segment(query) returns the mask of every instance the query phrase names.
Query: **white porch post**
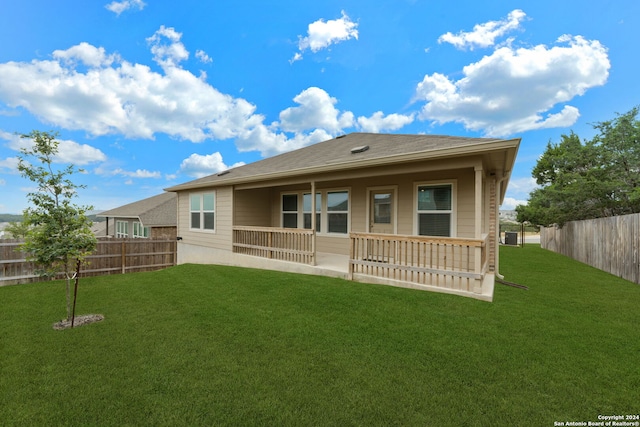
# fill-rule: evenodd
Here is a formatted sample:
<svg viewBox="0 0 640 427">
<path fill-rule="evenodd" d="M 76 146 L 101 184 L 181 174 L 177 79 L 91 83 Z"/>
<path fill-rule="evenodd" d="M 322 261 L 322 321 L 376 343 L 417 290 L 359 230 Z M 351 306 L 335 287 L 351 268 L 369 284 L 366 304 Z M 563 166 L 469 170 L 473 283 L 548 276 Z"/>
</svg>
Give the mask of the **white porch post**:
<svg viewBox="0 0 640 427">
<path fill-rule="evenodd" d="M 482 227 L 483 205 L 483 197 L 482 193 L 483 185 L 483 170 L 481 165 L 474 167 L 475 173 L 475 238 L 478 239 L 482 238 Z M 475 273 L 482 273 L 482 255 L 483 247 L 476 247 L 474 257 L 474 267 Z M 474 282 L 473 293 L 482 293 L 482 279 L 475 279 Z M 486 251 L 488 248 L 484 248 Z"/>
<path fill-rule="evenodd" d="M 482 191 L 483 185 L 483 171 L 482 166 L 476 166 L 475 169 L 475 234 L 475 238 L 478 239 L 482 237 L 482 225 L 483 203 Z"/>
<path fill-rule="evenodd" d="M 316 188 L 315 181 L 311 181 L 311 222 L 312 238 L 311 247 L 313 255 L 313 260 L 312 265 L 317 265 L 316 246 Z"/>
</svg>

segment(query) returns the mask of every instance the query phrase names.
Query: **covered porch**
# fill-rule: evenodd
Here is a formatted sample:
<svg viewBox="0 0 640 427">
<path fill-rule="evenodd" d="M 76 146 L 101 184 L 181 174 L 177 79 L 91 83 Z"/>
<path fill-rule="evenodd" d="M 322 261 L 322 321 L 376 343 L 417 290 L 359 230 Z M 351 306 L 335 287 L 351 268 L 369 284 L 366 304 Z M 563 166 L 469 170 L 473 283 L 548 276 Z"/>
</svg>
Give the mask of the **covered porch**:
<svg viewBox="0 0 640 427">
<path fill-rule="evenodd" d="M 244 266 L 344 278 L 361 282 L 381 284 L 461 295 L 491 302 L 493 294 L 494 274 L 488 269 L 488 234 L 478 239 L 414 236 L 404 235 L 349 232 L 350 255 L 321 252 L 316 251 L 316 234 L 315 230 L 267 227 L 233 226 L 233 242 L 234 264 Z"/>
</svg>

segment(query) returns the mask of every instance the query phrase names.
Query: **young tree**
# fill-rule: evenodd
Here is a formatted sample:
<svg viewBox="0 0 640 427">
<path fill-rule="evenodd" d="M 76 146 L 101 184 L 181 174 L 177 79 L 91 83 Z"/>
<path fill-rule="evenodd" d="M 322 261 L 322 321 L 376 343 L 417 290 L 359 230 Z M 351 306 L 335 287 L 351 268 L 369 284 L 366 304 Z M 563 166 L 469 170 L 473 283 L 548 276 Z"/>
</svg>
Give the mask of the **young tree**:
<svg viewBox="0 0 640 427">
<path fill-rule="evenodd" d="M 33 131 L 20 137 L 31 139 L 33 143 L 31 147 L 22 149 L 19 158 L 18 171 L 37 185 L 37 190 L 27 194 L 32 206 L 24 211 L 24 221 L 30 228 L 21 249 L 28 254 L 28 258 L 40 267 L 39 274 L 52 276 L 62 271 L 66 279 L 66 303 L 67 319 L 73 323 L 71 292 L 71 282 L 75 280 L 74 302 L 77 291 L 78 275 L 87 255 L 95 250 L 97 241 L 90 228 L 92 224 L 85 213 L 93 207 L 88 206 L 80 207 L 73 204 L 72 199 L 77 196 L 77 189 L 85 187 L 73 183 L 69 177 L 76 172 L 82 172 L 73 165 L 58 170 L 53 165 L 59 144 L 56 140 L 57 133 Z M 40 165 L 32 165 L 27 159 L 35 159 Z"/>
<path fill-rule="evenodd" d="M 3 230 L 10 234 L 12 238 L 17 239 L 25 238 L 30 226 L 24 221 L 21 222 L 15 221 L 9 223 Z"/>
</svg>

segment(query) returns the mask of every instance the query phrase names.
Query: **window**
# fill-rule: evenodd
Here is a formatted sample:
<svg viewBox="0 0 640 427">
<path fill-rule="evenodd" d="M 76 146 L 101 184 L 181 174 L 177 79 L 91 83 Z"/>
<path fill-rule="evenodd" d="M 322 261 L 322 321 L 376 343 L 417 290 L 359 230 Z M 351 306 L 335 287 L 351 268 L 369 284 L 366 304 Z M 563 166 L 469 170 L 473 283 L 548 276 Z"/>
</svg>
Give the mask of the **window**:
<svg viewBox="0 0 640 427">
<path fill-rule="evenodd" d="M 453 206 L 452 199 L 453 193 L 451 184 L 440 184 L 438 185 L 421 185 L 417 186 L 417 230 L 419 235 L 432 236 L 443 236 L 447 237 L 451 236 L 451 226 L 453 210 Z"/>
<path fill-rule="evenodd" d="M 312 223 L 311 211 L 312 209 L 312 202 L 311 193 L 307 193 L 303 195 L 303 204 L 304 226 L 305 229 L 311 229 Z M 321 232 L 321 225 L 322 197 L 321 193 L 316 193 L 316 232 Z"/>
<path fill-rule="evenodd" d="M 150 233 L 149 228 L 150 227 L 143 227 L 142 223 L 138 222 L 134 222 L 133 225 L 133 237 L 136 238 L 148 238 Z"/>
<path fill-rule="evenodd" d="M 125 238 L 129 236 L 128 231 L 128 222 L 126 221 L 116 221 L 116 237 L 121 238 Z"/>
<path fill-rule="evenodd" d="M 388 193 L 382 193 L 374 194 L 373 201 L 373 222 L 376 224 L 391 224 L 392 212 L 391 214 L 392 202 L 392 194 L 394 194 L 390 192 Z"/>
<path fill-rule="evenodd" d="M 324 190 L 316 193 L 316 232 L 321 233 L 331 233 L 344 234 L 348 233 L 349 227 L 349 190 L 331 191 Z M 281 197 L 282 202 L 281 211 L 281 219 L 282 227 L 289 228 L 298 228 L 311 229 L 312 211 L 312 204 L 311 193 L 284 193 Z"/>
<path fill-rule="evenodd" d="M 338 192 L 327 192 L 327 232 L 332 233 L 347 233 L 348 229 L 349 192 L 345 191 Z"/>
<path fill-rule="evenodd" d="M 284 194 L 282 197 L 282 227 L 287 228 L 298 228 L 298 194 Z"/>
<path fill-rule="evenodd" d="M 205 193 L 203 194 L 192 194 L 190 197 L 190 229 L 203 230 L 215 231 L 215 193 Z"/>
</svg>

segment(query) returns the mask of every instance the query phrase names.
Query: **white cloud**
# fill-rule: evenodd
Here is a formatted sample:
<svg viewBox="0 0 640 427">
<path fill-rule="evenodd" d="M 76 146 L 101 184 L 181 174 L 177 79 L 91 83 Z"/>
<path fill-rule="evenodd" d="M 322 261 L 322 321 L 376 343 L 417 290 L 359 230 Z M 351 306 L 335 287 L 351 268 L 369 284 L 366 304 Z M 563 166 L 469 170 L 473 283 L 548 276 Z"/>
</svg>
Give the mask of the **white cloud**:
<svg viewBox="0 0 640 427">
<path fill-rule="evenodd" d="M 508 185 L 507 194 L 500 209 L 513 210 L 518 205 L 526 205 L 528 202 L 529 195 L 534 189 L 539 188 L 534 178 L 529 176 L 530 177 L 511 178 Z"/>
<path fill-rule="evenodd" d="M 93 46 L 85 42 L 81 42 L 81 43 L 66 50 L 56 50 L 52 53 L 54 58 L 62 60 L 65 64 L 74 65 L 79 61 L 87 66 L 92 67 L 110 66 L 114 61 L 118 59 L 117 55 L 107 55 L 105 49 L 101 47 L 99 48 Z"/>
<path fill-rule="evenodd" d="M 0 159 L 0 170 L 5 170 L 6 172 L 17 173 L 17 169 L 19 162 L 19 161 L 18 157 L 9 157 L 4 159 Z"/>
<path fill-rule="evenodd" d="M 277 131 L 277 122 L 270 126 L 266 126 L 261 124 L 242 134 L 236 140 L 236 146 L 240 152 L 251 151 L 255 150 L 260 151 L 262 156 L 266 157 L 300 148 L 333 138 L 335 135 L 323 129 L 302 129 L 310 132 L 306 133 L 302 131 L 294 133 L 293 137 L 289 137 L 284 133 Z"/>
<path fill-rule="evenodd" d="M 291 132 L 298 132 L 311 129 L 322 129 L 328 132 L 336 133 L 347 127 L 353 127 L 354 119 L 353 113 L 349 111 L 342 113 L 334 106 L 338 101 L 334 98 L 329 96 L 327 92 L 322 89 L 315 87 L 311 87 L 298 94 L 293 100 L 300 106 L 287 108 L 280 113 L 280 126 L 283 130 Z"/>
<path fill-rule="evenodd" d="M 76 142 L 68 140 L 59 140 L 60 143 L 58 148 L 58 153 L 56 157 L 57 161 L 64 163 L 72 163 L 76 165 L 84 165 L 92 163 L 105 161 L 108 157 L 99 149 L 86 144 L 80 144 Z"/>
<path fill-rule="evenodd" d="M 239 151 L 258 150 L 265 156 L 291 150 L 330 138 L 355 124 L 354 115 L 350 111 L 342 112 L 335 107 L 338 101 L 322 89 L 311 87 L 301 92 L 294 99 L 298 106 L 285 109 L 280 115 L 281 123 L 264 124 L 264 116 L 255 113 L 256 107 L 246 100 L 221 93 L 202 78 L 181 67 L 180 62 L 189 56 L 180 40 L 182 35 L 171 28 L 162 27 L 148 39 L 156 61 L 162 66 L 162 73 L 152 71 L 149 66 L 130 63 L 84 42 L 67 50 L 56 50 L 53 60 L 0 63 L 0 100 L 12 108 L 23 107 L 44 121 L 65 129 L 82 130 L 93 136 L 120 134 L 128 138 L 153 139 L 155 134 L 162 133 L 180 139 L 200 142 L 210 139 L 234 139 Z M 72 147 L 84 163 L 102 160 L 99 150 L 90 150 L 89 145 Z"/>
<path fill-rule="evenodd" d="M 145 169 L 138 169 L 135 171 L 128 171 L 118 168 L 111 172 L 111 175 L 117 175 L 132 178 L 161 178 L 162 174 L 157 171 L 152 172 Z"/>
<path fill-rule="evenodd" d="M 438 40 L 439 44 L 445 42 L 453 45 L 457 48 L 468 48 L 472 49 L 477 46 L 486 48 L 495 44 L 495 40 L 510 31 L 518 29 L 522 20 L 527 16 L 522 10 L 516 9 L 509 13 L 506 19 L 498 21 L 491 21 L 484 23 L 475 25 L 472 32 L 464 32 L 462 31 L 455 35 L 449 32 L 440 36 Z"/>
<path fill-rule="evenodd" d="M 236 138 L 236 145 L 240 151 L 260 150 L 263 156 L 267 156 L 304 147 L 312 144 L 330 139 L 350 128 L 357 125 L 360 130 L 374 133 L 399 129 L 414 120 L 415 115 L 390 114 L 386 116 L 381 112 L 376 112 L 370 117 L 359 117 L 357 123 L 351 111 L 341 111 L 336 107 L 337 99 L 332 97 L 325 91 L 317 87 L 309 87 L 298 94 L 292 99 L 299 106 L 287 108 L 279 113 L 280 122 L 275 122 L 268 126 L 261 123 L 254 126 Z M 285 133 L 294 133 L 290 138 Z"/>
<path fill-rule="evenodd" d="M 517 199 L 510 197 L 505 197 L 501 206 L 500 207 L 501 210 L 515 210 L 516 206 L 521 205 L 526 205 L 528 201 L 524 200 Z"/>
<path fill-rule="evenodd" d="M 218 152 L 206 155 L 193 154 L 183 161 L 180 166 L 180 172 L 184 173 L 192 177 L 199 178 L 232 168 L 244 165 L 244 162 L 239 162 L 231 166 L 227 166 L 223 161 L 222 155 Z"/>
<path fill-rule="evenodd" d="M 455 122 L 463 123 L 467 129 L 484 131 L 488 136 L 505 136 L 529 130 L 554 127 L 564 127 L 572 125 L 580 114 L 576 107 L 565 105 L 559 113 L 552 112 L 553 108 L 583 94 L 590 88 L 602 85 L 607 81 L 610 64 L 606 48 L 596 40 L 587 40 L 580 36 L 562 36 L 554 47 L 549 48 L 543 45 L 526 48 L 501 47 L 479 61 L 463 67 L 463 77 L 456 82 L 439 73 L 425 76 L 422 82 L 418 84 L 414 101 L 426 101 L 419 118 L 440 123 Z"/>
<path fill-rule="evenodd" d="M 282 110 L 277 121 L 267 125 L 264 115 L 256 114 L 256 106 L 245 100 L 222 93 L 205 81 L 206 75 L 197 76 L 180 65 L 190 56 L 181 41 L 182 35 L 173 28 L 161 26 L 147 41 L 155 61 L 160 65 L 162 71 L 155 71 L 146 65 L 128 62 L 119 56 L 84 42 L 65 50 L 56 50 L 50 60 L 0 63 L 0 102 L 13 109 L 24 108 L 44 122 L 65 129 L 86 131 L 90 136 L 119 135 L 132 139 L 153 139 L 156 134 L 162 133 L 177 139 L 193 141 L 233 139 L 239 151 L 258 150 L 264 156 L 280 153 L 329 139 L 349 128 L 357 126 L 368 131 L 394 130 L 413 120 L 413 116 L 376 113 L 369 118 L 361 117 L 359 125 L 351 111 L 341 111 L 336 107 L 338 101 L 321 88 L 309 87 L 294 97 L 295 106 Z M 64 149 L 77 165 L 106 160 L 103 152 L 88 145 L 69 144 Z M 208 57 L 204 52 L 196 55 L 205 61 Z M 128 173 L 138 178 L 144 173 Z"/>
<path fill-rule="evenodd" d="M 151 51 L 154 56 L 154 60 L 160 65 L 164 67 L 176 67 L 181 62 L 189 58 L 189 53 L 184 45 L 181 41 L 182 33 L 177 32 L 173 27 L 165 27 L 163 24 L 157 32 L 152 36 L 146 39 L 151 47 Z"/>
<path fill-rule="evenodd" d="M 213 60 L 207 53 L 202 50 L 197 50 L 196 52 L 196 56 L 201 62 L 205 63 L 209 63 L 213 62 Z"/>
<path fill-rule="evenodd" d="M 520 178 L 514 178 L 510 179 L 508 187 L 509 192 L 516 197 L 525 197 L 538 186 L 534 177 L 522 177 Z"/>
<path fill-rule="evenodd" d="M 123 12 L 130 9 L 134 9 L 143 10 L 146 5 L 142 0 L 123 0 L 121 1 L 113 1 L 105 6 L 105 8 L 119 16 Z"/>
<path fill-rule="evenodd" d="M 92 163 L 105 161 L 107 157 L 101 150 L 87 144 L 80 144 L 74 141 L 68 140 L 64 140 L 56 138 L 58 142 L 58 153 L 53 159 L 53 163 L 71 163 L 78 166 L 82 166 Z M 18 152 L 22 149 L 30 149 L 33 145 L 33 141 L 27 138 L 23 138 L 19 135 L 0 131 L 0 138 L 8 141 L 7 147 Z"/>
<path fill-rule="evenodd" d="M 293 62 L 302 59 L 302 52 L 309 49 L 314 53 L 333 44 L 351 39 L 358 39 L 358 32 L 357 28 L 358 24 L 354 22 L 342 11 L 342 17 L 338 19 L 325 21 L 324 19 L 320 19 L 308 25 L 308 32 L 306 37 L 299 36 L 298 46 L 299 50 L 289 62 Z"/>
<path fill-rule="evenodd" d="M 407 115 L 397 114 L 396 113 L 385 116 L 382 110 L 374 113 L 371 117 L 363 117 L 365 116 L 358 117 L 357 121 L 360 128 L 363 132 L 379 133 L 385 131 L 391 131 L 399 129 L 413 122 L 414 118 L 414 114 Z"/>
<path fill-rule="evenodd" d="M 107 55 L 103 49 L 82 43 L 67 50 L 56 51 L 52 60 L 34 60 L 30 62 L 14 62 L 0 63 L 0 101 L 12 108 L 22 107 L 46 122 L 65 129 L 83 130 L 93 135 L 121 134 L 128 138 L 153 139 L 155 133 L 164 133 L 175 138 L 199 142 L 209 139 L 225 139 L 238 137 L 261 123 L 263 117 L 254 115 L 255 106 L 243 99 L 224 94 L 200 78 L 179 66 L 180 62 L 188 57 L 188 53 L 180 41 L 181 34 L 170 28 L 162 27 L 148 40 L 155 59 L 163 68 L 163 73 L 154 72 L 146 65 L 129 63 L 113 55 Z M 81 68 L 77 66 L 78 61 L 85 65 Z"/>
</svg>

